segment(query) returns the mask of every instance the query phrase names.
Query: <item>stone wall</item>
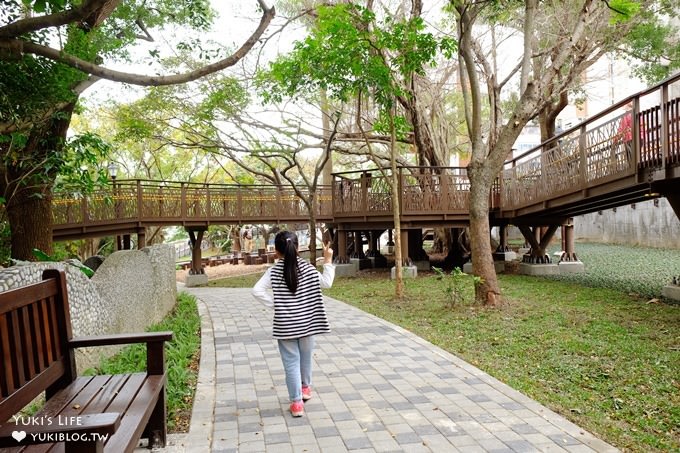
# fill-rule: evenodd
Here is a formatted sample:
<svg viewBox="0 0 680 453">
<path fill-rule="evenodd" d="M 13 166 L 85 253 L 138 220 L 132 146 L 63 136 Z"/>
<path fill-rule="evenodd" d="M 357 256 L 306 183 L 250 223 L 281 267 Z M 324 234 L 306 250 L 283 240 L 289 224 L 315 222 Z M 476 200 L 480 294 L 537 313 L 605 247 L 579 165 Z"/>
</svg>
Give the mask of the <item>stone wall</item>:
<svg viewBox="0 0 680 453">
<path fill-rule="evenodd" d="M 142 332 L 150 325 L 161 321 L 174 307 L 176 299 L 175 264 L 174 248 L 166 245 L 157 245 L 141 250 L 118 251 L 107 257 L 91 279 L 74 266 L 64 263 L 34 263 L 15 266 L 0 270 L 0 292 L 40 281 L 43 269 L 52 268 L 65 269 L 73 333 L 74 336 L 99 335 L 119 333 Z M 77 351 L 78 371 L 97 365 L 101 356 L 114 354 L 120 348 L 90 348 Z"/>
</svg>

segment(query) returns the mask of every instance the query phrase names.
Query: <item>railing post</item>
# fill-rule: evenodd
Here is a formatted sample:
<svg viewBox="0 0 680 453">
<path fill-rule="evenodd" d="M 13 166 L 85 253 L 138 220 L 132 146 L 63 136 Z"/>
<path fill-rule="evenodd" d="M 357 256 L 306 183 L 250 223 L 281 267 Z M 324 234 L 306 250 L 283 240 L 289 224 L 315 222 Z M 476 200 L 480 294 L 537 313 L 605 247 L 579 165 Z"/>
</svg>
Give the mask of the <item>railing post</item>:
<svg viewBox="0 0 680 453">
<path fill-rule="evenodd" d="M 449 187 L 448 180 L 448 176 L 446 172 L 447 168 L 442 168 L 440 175 L 440 211 L 450 211 L 448 204 L 448 200 L 450 199 L 448 195 Z"/>
<path fill-rule="evenodd" d="M 240 184 L 236 189 L 236 213 L 237 219 L 241 222 L 243 221 L 242 204 L 242 192 Z"/>
<path fill-rule="evenodd" d="M 633 145 L 632 162 L 629 163 L 633 172 L 636 172 L 641 158 L 643 142 L 641 140 L 642 134 L 640 118 L 640 100 L 637 96 L 633 101 Z"/>
<path fill-rule="evenodd" d="M 207 205 L 206 210 L 206 218 L 210 220 L 211 214 L 211 189 L 209 184 L 206 184 L 206 189 L 207 193 L 206 198 Z"/>
<path fill-rule="evenodd" d="M 581 170 L 582 184 L 583 188 L 586 188 L 588 184 L 587 167 L 587 135 L 586 128 L 585 124 L 580 127 L 579 144 L 579 149 L 581 164 Z"/>
<path fill-rule="evenodd" d="M 336 212 L 336 175 L 332 175 L 331 184 L 331 216 L 334 216 Z"/>
<path fill-rule="evenodd" d="M 666 162 L 669 157 L 669 140 L 670 136 L 669 131 L 669 120 L 667 112 L 668 96 L 668 85 L 666 82 L 661 88 L 661 102 L 660 106 L 661 126 L 661 161 L 660 168 L 664 173 L 665 178 L 665 172 Z"/>
<path fill-rule="evenodd" d="M 360 178 L 361 196 L 362 196 L 361 205 L 362 215 L 365 216 L 368 214 L 368 176 L 367 172 L 363 172 Z"/>
<path fill-rule="evenodd" d="M 143 194 L 142 190 L 141 180 L 137 179 L 136 181 L 137 199 L 137 218 L 138 222 L 142 221 L 143 209 Z"/>
<path fill-rule="evenodd" d="M 182 219 L 187 220 L 187 201 L 186 196 L 187 198 L 186 187 L 186 183 L 182 181 L 180 188 L 181 206 L 181 210 L 180 215 Z"/>
<path fill-rule="evenodd" d="M 397 185 L 399 201 L 399 215 L 401 218 L 403 211 L 404 207 L 403 174 L 403 167 L 399 167 L 398 170 L 398 183 Z M 395 196 L 395 194 L 393 194 L 393 199 Z M 390 187 L 392 186 L 390 183 Z"/>
<path fill-rule="evenodd" d="M 81 216 L 83 224 L 86 226 L 89 224 L 88 205 L 87 201 L 88 197 L 89 196 L 83 196 L 81 202 Z"/>
</svg>

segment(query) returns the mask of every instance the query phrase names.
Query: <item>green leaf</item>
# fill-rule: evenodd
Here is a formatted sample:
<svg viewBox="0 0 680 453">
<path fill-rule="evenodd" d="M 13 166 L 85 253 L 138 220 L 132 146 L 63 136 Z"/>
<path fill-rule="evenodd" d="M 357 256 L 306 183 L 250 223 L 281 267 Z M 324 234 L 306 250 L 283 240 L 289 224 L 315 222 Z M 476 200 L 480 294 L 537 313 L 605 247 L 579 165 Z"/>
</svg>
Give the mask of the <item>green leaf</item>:
<svg viewBox="0 0 680 453">
<path fill-rule="evenodd" d="M 43 262 L 54 261 L 54 259 L 49 255 L 42 251 L 38 249 L 34 248 L 32 251 L 33 255 L 40 261 Z"/>
</svg>

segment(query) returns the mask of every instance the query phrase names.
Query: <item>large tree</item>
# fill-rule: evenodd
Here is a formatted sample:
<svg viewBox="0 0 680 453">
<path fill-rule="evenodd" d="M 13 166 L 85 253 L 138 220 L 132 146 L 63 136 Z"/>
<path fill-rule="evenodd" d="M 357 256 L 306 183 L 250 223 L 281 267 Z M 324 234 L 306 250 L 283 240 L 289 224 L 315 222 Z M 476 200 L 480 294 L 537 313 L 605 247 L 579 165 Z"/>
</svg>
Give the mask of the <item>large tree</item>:
<svg viewBox="0 0 680 453">
<path fill-rule="evenodd" d="M 371 8 L 372 2 L 367 2 L 367 8 L 353 3 L 317 7 L 316 20 L 305 39 L 296 43 L 293 52 L 278 58 L 260 78 L 264 93 L 268 100 L 281 101 L 284 97 L 301 98 L 315 96 L 322 90 L 332 99 L 343 102 L 353 101 L 356 106 L 356 123 L 367 152 L 373 156 L 380 143 L 374 143 L 370 135 L 376 131 L 387 134 L 391 169 L 384 174 L 390 185 L 393 194 L 398 193 L 399 184 L 397 169 L 397 137 L 418 130 L 422 135 L 413 141 L 424 156 L 424 164 L 438 164 L 438 158 L 433 151 L 428 129 L 424 128 L 424 117 L 413 112 L 419 111 L 413 90 L 417 77 L 425 75 L 425 66 L 434 60 L 439 51 L 450 53 L 455 43 L 449 39 L 437 40 L 432 34 L 425 31 L 425 24 L 419 13 L 418 1 L 414 7 L 414 13 L 407 19 L 386 18 L 382 21 Z M 395 230 L 395 264 L 396 276 L 395 294 L 398 299 L 403 296 L 402 261 L 400 242 L 400 219 L 399 196 L 392 196 L 392 205 Z M 378 113 L 374 123 L 367 122 L 363 112 L 366 105 L 371 105 Z"/>
<path fill-rule="evenodd" d="M 607 2 L 596 0 L 549 1 L 525 0 L 518 11 L 515 2 L 480 2 L 465 0 L 450 3 L 456 21 L 461 73 L 466 99 L 466 116 L 472 148 L 468 173 L 471 184 L 470 207 L 471 242 L 474 273 L 482 278 L 476 285 L 476 300 L 492 305 L 500 303 L 500 289 L 494 269 L 490 243 L 489 196 L 494 181 L 499 175 L 515 141 L 526 124 L 544 110 L 577 80 L 586 69 L 624 38 L 621 34 L 627 21 L 646 10 L 652 3 L 637 3 L 625 0 Z M 509 21 L 514 21 L 513 28 L 522 31 L 513 43 L 523 46 L 515 64 L 511 64 L 501 70 L 489 58 L 490 53 L 484 51 L 483 38 L 491 28 L 507 26 Z M 517 100 L 504 109 L 503 99 L 507 97 L 507 92 L 514 92 Z M 491 115 L 487 125 L 483 123 L 484 113 L 488 109 Z"/>
<path fill-rule="evenodd" d="M 12 257 L 22 259 L 33 259 L 32 248 L 51 252 L 51 188 L 70 152 L 66 137 L 72 115 L 82 91 L 100 79 L 145 86 L 180 84 L 195 80 L 234 65 L 248 53 L 261 37 L 274 16 L 274 9 L 258 0 L 262 15 L 258 26 L 239 48 L 228 55 L 178 74 L 164 75 L 145 75 L 113 70 L 102 65 L 106 61 L 115 61 L 128 56 L 138 39 L 153 40 L 153 30 L 173 25 L 189 27 L 199 32 L 207 30 L 214 16 L 208 0 L 189 0 L 179 6 L 172 0 L 137 1 L 133 0 L 86 0 L 82 1 L 54 0 L 4 1 L 0 21 L 0 154 L 0 190 L 5 199 L 7 216 L 12 234 Z"/>
</svg>

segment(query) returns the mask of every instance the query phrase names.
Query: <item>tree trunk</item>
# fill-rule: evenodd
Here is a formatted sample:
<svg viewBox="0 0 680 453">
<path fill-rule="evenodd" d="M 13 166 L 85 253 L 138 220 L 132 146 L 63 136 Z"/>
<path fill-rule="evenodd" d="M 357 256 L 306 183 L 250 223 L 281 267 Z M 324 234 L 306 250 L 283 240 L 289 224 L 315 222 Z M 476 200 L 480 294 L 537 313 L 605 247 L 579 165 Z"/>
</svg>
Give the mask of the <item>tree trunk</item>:
<svg viewBox="0 0 680 453">
<path fill-rule="evenodd" d="M 21 188 L 9 201 L 7 205 L 7 213 L 12 238 L 11 247 L 11 256 L 15 259 L 33 261 L 37 260 L 33 253 L 34 247 L 49 255 L 53 253 L 52 240 L 52 223 L 51 194 L 48 189 L 38 188 L 31 190 L 27 188 Z"/>
<path fill-rule="evenodd" d="M 475 299 L 483 305 L 494 306 L 501 304 L 500 289 L 495 271 L 490 240 L 489 205 L 489 196 L 493 179 L 487 176 L 480 165 L 469 164 L 468 171 L 471 186 L 469 211 L 470 217 L 471 252 L 474 275 L 481 277 L 481 282 L 475 284 Z"/>
<path fill-rule="evenodd" d="M 312 265 L 316 265 L 317 251 L 316 244 L 317 240 L 316 229 L 316 225 L 317 225 L 315 216 L 313 212 L 313 208 L 310 208 L 310 217 L 309 221 L 310 235 L 309 249 L 310 255 L 310 262 Z M 312 199 L 312 207 L 314 204 L 314 196 Z"/>
<path fill-rule="evenodd" d="M 538 116 L 541 138 L 541 142 L 544 142 L 556 135 L 556 121 L 558 116 L 568 104 L 568 91 L 563 91 L 556 102 L 551 102 L 540 112 Z"/>
<path fill-rule="evenodd" d="M 75 103 L 75 101 L 55 114 L 49 123 L 31 130 L 26 143 L 21 151 L 22 157 L 18 163 L 8 163 L 1 178 L 6 182 L 0 185 L 7 204 L 7 213 L 12 239 L 12 258 L 24 260 L 35 260 L 33 249 L 38 249 L 47 254 L 52 254 L 52 201 L 51 184 L 59 171 L 58 167 L 44 168 L 46 159 L 63 154 L 65 141 Z"/>
</svg>

